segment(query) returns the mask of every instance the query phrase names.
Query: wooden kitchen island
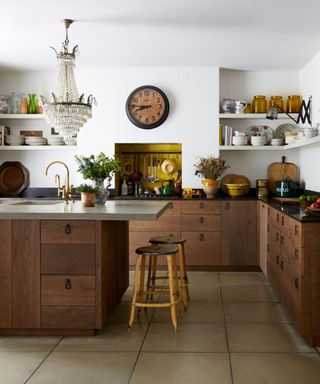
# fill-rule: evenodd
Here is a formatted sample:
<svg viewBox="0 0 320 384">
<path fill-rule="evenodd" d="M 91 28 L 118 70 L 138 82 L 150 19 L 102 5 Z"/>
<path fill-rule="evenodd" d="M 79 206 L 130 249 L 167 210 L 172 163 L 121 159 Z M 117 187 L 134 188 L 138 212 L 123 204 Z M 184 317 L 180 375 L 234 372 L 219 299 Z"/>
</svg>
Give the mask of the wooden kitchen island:
<svg viewBox="0 0 320 384">
<path fill-rule="evenodd" d="M 0 335 L 88 335 L 103 327 L 115 306 L 120 300 L 128 285 L 128 220 L 157 220 L 167 208 L 167 202 L 126 201 L 108 201 L 105 207 L 84 208 L 80 202 L 67 205 L 60 201 L 28 200 L 29 201 L 14 200 L 0 205 Z"/>
</svg>

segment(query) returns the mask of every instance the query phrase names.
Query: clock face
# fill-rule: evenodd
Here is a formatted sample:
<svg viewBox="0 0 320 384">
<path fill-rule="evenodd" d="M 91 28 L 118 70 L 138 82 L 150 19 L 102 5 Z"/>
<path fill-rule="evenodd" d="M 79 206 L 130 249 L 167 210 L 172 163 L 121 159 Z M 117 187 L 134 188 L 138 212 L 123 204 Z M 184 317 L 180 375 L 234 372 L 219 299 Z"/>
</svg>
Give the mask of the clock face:
<svg viewBox="0 0 320 384">
<path fill-rule="evenodd" d="M 128 117 L 132 123 L 140 128 L 147 129 L 155 128 L 162 124 L 167 118 L 169 111 L 169 103 L 167 98 L 163 91 L 153 86 L 141 86 L 133 91 L 129 96 L 126 103 L 126 112 Z"/>
</svg>

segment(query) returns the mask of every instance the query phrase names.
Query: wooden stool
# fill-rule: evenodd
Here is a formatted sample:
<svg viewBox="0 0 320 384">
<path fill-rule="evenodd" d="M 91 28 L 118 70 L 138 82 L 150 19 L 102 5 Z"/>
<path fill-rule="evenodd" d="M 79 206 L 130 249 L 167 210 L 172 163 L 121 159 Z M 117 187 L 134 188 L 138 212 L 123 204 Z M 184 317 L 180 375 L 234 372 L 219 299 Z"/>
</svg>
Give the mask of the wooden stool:
<svg viewBox="0 0 320 384">
<path fill-rule="evenodd" d="M 172 234 L 168 236 L 158 237 L 154 237 L 149 240 L 150 243 L 154 245 L 178 245 L 179 269 L 179 279 L 180 287 L 182 294 L 182 300 L 186 311 L 187 307 L 187 300 L 190 300 L 188 285 L 188 281 L 186 269 L 184 246 L 186 239 L 173 236 Z M 155 257 L 152 264 L 153 265 L 149 264 L 148 282 L 147 283 L 148 287 L 150 284 L 152 292 L 152 288 L 155 284 L 156 279 L 163 279 L 167 276 L 156 276 L 157 262 L 157 258 Z"/>
<path fill-rule="evenodd" d="M 136 307 L 141 308 L 146 308 L 150 307 L 154 308 L 171 307 L 171 318 L 175 331 L 177 331 L 177 318 L 176 314 L 177 310 L 177 304 L 180 300 L 179 284 L 177 274 L 176 262 L 175 257 L 178 252 L 177 246 L 160 246 L 152 245 L 150 246 L 141 247 L 136 249 L 137 256 L 135 273 L 130 317 L 128 325 L 129 330 L 131 328 L 134 320 L 135 311 Z M 152 303 L 148 302 L 148 298 L 151 293 L 149 285 L 146 291 L 144 289 L 144 282 L 146 261 L 146 257 L 150 257 L 151 264 L 153 264 L 152 259 L 160 256 L 166 256 L 168 271 L 169 289 L 164 289 L 161 287 L 154 285 L 153 287 L 152 294 L 158 292 L 161 294 L 170 292 L 169 293 L 170 302 Z M 144 295 L 146 296 L 146 300 L 144 300 Z M 139 270 L 140 272 L 140 280 L 139 277 Z"/>
</svg>

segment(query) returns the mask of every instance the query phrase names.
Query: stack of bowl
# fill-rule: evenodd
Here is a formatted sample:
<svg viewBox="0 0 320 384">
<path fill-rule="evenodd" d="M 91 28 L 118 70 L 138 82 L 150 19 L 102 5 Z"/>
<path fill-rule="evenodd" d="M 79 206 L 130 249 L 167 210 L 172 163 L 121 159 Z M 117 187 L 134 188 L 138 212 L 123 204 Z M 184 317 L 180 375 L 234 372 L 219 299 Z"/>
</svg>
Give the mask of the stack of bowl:
<svg viewBox="0 0 320 384">
<path fill-rule="evenodd" d="M 226 190 L 230 197 L 234 198 L 237 197 L 241 197 L 245 195 L 249 192 L 250 186 L 251 185 L 246 184 L 235 183 L 231 184 L 224 184 Z"/>
<path fill-rule="evenodd" d="M 248 136 L 244 135 L 236 135 L 238 136 L 233 136 L 232 139 L 232 144 L 236 146 L 247 145 L 248 143 Z"/>
<path fill-rule="evenodd" d="M 251 136 L 251 144 L 254 146 L 262 146 L 266 144 L 266 136 Z"/>
<path fill-rule="evenodd" d="M 281 138 L 272 138 L 271 143 L 272 146 L 278 146 L 283 145 L 283 139 Z"/>
</svg>

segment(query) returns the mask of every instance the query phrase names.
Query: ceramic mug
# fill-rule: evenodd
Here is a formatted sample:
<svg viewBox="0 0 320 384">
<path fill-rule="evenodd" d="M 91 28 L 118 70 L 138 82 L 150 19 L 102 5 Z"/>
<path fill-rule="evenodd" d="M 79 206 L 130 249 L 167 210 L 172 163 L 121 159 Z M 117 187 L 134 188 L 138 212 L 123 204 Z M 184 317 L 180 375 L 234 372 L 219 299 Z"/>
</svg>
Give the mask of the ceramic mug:
<svg viewBox="0 0 320 384">
<path fill-rule="evenodd" d="M 244 113 L 245 107 L 246 109 L 247 103 L 245 101 L 235 101 L 235 113 Z"/>
</svg>

